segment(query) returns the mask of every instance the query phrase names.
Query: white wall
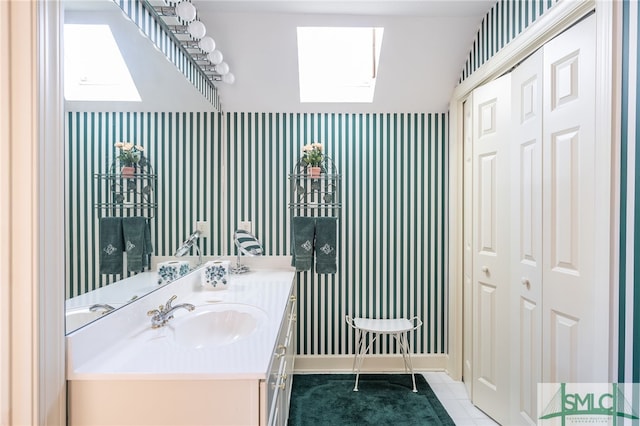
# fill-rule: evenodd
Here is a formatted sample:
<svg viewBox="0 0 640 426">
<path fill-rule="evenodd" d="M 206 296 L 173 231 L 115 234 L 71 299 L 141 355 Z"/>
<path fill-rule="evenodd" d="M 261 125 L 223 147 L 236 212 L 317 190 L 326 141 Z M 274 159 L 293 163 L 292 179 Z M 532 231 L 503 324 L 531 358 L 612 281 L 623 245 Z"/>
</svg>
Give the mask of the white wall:
<svg viewBox="0 0 640 426">
<path fill-rule="evenodd" d="M 448 102 L 455 86 L 477 27 L 477 19 L 473 17 L 442 17 L 436 18 L 397 16 L 364 16 L 267 13 L 260 14 L 240 13 L 219 13 L 206 16 L 216 39 L 236 77 L 235 85 L 218 85 L 226 111 L 265 112 L 352 112 L 360 113 L 375 112 L 443 112 L 448 110 Z M 383 26 L 384 32 L 374 103 L 345 104 L 325 103 L 300 104 L 299 100 L 296 26 Z M 327 57 L 326 68 L 333 68 L 342 66 Z M 233 39 L 228 38 L 228 34 L 237 34 Z M 433 88 L 433 80 L 439 83 Z M 426 51 L 434 52 L 430 57 Z"/>
</svg>

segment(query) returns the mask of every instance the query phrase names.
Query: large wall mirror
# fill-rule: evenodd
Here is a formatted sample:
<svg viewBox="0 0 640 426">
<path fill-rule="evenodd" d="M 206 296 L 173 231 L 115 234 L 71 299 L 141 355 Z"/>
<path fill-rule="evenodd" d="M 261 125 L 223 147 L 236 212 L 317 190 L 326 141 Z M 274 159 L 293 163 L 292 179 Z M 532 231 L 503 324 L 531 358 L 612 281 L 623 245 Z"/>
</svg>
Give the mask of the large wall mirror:
<svg viewBox="0 0 640 426">
<path fill-rule="evenodd" d="M 114 268 L 101 270 L 101 251 L 105 249 L 104 237 L 100 235 L 101 220 L 106 217 L 142 217 L 151 243 L 153 258 L 171 257 L 180 244 L 191 234 L 196 220 L 212 218 L 212 204 L 186 202 L 184 194 L 193 192 L 191 173 L 202 173 L 204 167 L 194 165 L 192 155 L 198 157 L 198 164 L 204 164 L 206 152 L 191 152 L 189 145 L 194 136 L 188 130 L 193 111 L 197 113 L 198 120 L 208 122 L 208 133 L 197 135 L 202 139 L 213 139 L 218 121 L 214 107 L 154 45 L 112 0 L 69 1 L 64 2 L 65 145 L 66 279 L 67 333 L 103 316 L 159 287 L 157 274 L 146 267 L 142 273 L 129 271 L 131 265 L 123 255 L 122 273 L 114 273 Z M 152 176 L 148 182 L 152 189 L 142 187 L 142 191 L 153 191 L 153 205 L 140 210 L 104 208 L 104 204 L 115 201 L 110 184 L 104 182 L 103 174 L 115 171 L 111 168 L 118 153 L 117 142 L 130 143 L 143 148 L 147 167 L 143 170 Z M 126 190 L 140 180 L 118 178 L 117 183 Z M 132 195 L 134 201 L 143 195 Z"/>
</svg>

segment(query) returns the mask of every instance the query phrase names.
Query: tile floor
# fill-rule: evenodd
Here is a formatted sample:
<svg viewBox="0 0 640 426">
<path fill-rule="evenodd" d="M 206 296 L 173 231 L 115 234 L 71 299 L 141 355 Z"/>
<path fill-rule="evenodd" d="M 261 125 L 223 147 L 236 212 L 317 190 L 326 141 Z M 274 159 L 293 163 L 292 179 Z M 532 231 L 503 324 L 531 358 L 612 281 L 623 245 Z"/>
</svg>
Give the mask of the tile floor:
<svg viewBox="0 0 640 426">
<path fill-rule="evenodd" d="M 452 380 L 445 372 L 428 372 L 423 375 L 450 416 L 457 426 L 488 425 L 498 425 L 495 422 L 480 410 L 473 406 L 468 397 L 464 383 Z"/>
</svg>

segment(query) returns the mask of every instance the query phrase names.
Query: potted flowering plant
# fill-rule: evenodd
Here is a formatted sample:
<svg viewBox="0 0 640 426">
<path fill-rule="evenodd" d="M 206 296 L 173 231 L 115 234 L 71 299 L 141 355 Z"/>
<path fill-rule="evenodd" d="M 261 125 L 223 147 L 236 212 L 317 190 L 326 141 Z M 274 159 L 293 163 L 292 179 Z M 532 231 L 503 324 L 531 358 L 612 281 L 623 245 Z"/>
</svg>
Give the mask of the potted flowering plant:
<svg viewBox="0 0 640 426">
<path fill-rule="evenodd" d="M 117 157 L 122 167 L 121 170 L 122 175 L 126 177 L 132 177 L 135 171 L 135 167 L 140 161 L 143 155 L 144 149 L 141 145 L 135 145 L 130 142 L 116 142 L 115 147 L 120 150 Z"/>
<path fill-rule="evenodd" d="M 321 170 L 321 166 L 324 159 L 323 151 L 321 143 L 313 143 L 305 145 L 302 149 L 303 153 L 302 162 L 304 164 L 308 167 L 309 175 L 312 177 L 319 177 Z"/>
</svg>

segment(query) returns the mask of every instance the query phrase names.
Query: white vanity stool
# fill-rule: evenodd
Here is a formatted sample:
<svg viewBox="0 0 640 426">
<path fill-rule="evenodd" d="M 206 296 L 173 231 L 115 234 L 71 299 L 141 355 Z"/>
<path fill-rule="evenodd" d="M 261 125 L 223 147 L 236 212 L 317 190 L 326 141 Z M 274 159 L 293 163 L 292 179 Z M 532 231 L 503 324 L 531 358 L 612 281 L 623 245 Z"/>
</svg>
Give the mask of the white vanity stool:
<svg viewBox="0 0 640 426">
<path fill-rule="evenodd" d="M 353 369 L 356 374 L 355 386 L 353 390 L 358 392 L 358 382 L 361 367 L 364 357 L 371 347 L 378 336 L 382 334 L 389 334 L 393 335 L 400 347 L 404 362 L 405 368 L 405 373 L 410 372 L 412 376 L 413 386 L 413 392 L 417 392 L 415 381 L 415 377 L 411 361 L 411 351 L 407 337 L 407 333 L 418 328 L 424 323 L 416 316 L 410 319 L 381 319 L 359 318 L 351 318 L 348 314 L 345 319 L 348 324 L 356 330 L 356 351 Z M 368 333 L 372 333 L 373 337 L 367 346 L 366 343 Z"/>
</svg>

